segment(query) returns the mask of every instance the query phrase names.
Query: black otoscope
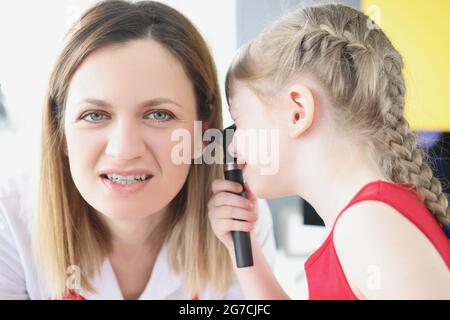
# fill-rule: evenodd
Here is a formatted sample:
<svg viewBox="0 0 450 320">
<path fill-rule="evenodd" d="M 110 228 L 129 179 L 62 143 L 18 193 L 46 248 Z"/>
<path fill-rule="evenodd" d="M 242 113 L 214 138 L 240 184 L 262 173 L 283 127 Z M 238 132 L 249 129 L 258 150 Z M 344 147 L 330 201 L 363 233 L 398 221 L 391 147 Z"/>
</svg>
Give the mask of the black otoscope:
<svg viewBox="0 0 450 320">
<path fill-rule="evenodd" d="M 232 140 L 236 129 L 235 124 L 226 128 L 223 133 L 224 164 L 224 175 L 226 180 L 237 182 L 243 185 L 244 181 L 242 171 L 238 168 L 237 159 L 232 156 L 228 151 L 228 147 Z M 249 232 L 236 231 L 232 231 L 232 238 L 234 243 L 236 263 L 238 268 L 253 266 L 253 257 L 252 253 L 250 236 Z M 238 195 L 245 197 L 245 193 L 243 189 Z"/>
</svg>

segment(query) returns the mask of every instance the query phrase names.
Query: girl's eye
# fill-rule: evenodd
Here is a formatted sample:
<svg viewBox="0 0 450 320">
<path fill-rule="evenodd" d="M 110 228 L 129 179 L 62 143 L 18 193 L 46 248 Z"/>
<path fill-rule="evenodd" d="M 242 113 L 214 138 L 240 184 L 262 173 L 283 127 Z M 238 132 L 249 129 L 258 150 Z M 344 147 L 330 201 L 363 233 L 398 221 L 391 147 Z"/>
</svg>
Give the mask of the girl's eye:
<svg viewBox="0 0 450 320">
<path fill-rule="evenodd" d="M 148 116 L 151 119 L 158 122 L 163 122 L 168 121 L 174 118 L 170 113 L 163 111 L 156 111 L 149 113 Z"/>
<path fill-rule="evenodd" d="M 98 122 L 102 120 L 105 116 L 104 114 L 97 112 L 91 112 L 86 114 L 80 119 L 83 119 L 89 122 Z"/>
</svg>

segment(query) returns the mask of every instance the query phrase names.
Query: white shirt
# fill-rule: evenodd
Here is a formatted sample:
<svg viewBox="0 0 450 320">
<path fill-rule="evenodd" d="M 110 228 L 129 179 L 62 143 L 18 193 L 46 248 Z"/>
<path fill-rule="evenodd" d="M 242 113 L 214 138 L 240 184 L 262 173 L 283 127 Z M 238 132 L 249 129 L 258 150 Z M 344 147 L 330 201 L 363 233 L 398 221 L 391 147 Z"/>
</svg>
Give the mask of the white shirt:
<svg viewBox="0 0 450 320">
<path fill-rule="evenodd" d="M 8 179 L 0 188 L 0 299 L 48 299 L 48 294 L 39 268 L 34 261 L 31 242 L 32 218 L 35 206 L 36 185 L 29 176 L 25 175 Z M 163 246 L 158 255 L 150 278 L 144 290 L 139 299 L 191 299 L 185 296 L 185 285 L 182 277 L 171 271 L 168 263 L 166 246 Z M 91 282 L 97 291 L 95 294 L 81 290 L 80 294 L 88 300 L 97 299 L 123 299 L 121 291 L 109 260 L 105 259 L 101 271 Z M 255 235 L 258 240 L 269 263 L 273 265 L 275 246 L 270 209 L 264 200 L 258 200 L 259 210 L 259 216 L 255 229 Z M 225 294 L 221 294 L 209 287 L 197 298 L 201 299 L 244 299 L 243 293 L 236 279 Z"/>
</svg>

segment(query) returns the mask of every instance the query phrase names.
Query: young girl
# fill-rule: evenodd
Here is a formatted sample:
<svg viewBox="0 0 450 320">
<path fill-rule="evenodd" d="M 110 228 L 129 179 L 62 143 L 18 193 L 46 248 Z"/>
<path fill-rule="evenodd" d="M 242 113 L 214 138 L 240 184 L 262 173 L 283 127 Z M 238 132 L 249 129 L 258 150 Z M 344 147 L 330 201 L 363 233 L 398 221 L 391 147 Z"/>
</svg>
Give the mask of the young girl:
<svg viewBox="0 0 450 320">
<path fill-rule="evenodd" d="M 208 222 L 207 203 L 211 195 L 211 181 L 224 176 L 221 165 L 176 163 L 172 157 L 174 146 L 180 142 L 172 140 L 172 132 L 186 130 L 193 138 L 194 120 L 203 121 L 205 127 L 222 129 L 220 94 L 213 60 L 205 42 L 193 25 L 179 12 L 160 3 L 148 1 L 133 3 L 122 1 L 105 1 L 96 5 L 85 13 L 69 34 L 51 76 L 43 113 L 40 176 L 36 204 L 34 200 L 34 190 L 27 177 L 19 177 L 0 191 L 0 299 L 41 299 L 56 298 L 79 299 L 240 299 L 242 295 L 225 248 L 214 235 Z M 270 260 L 275 250 L 270 217 L 266 205 L 264 217 L 258 227 L 258 235 Z"/>
<path fill-rule="evenodd" d="M 250 208 L 255 196 L 269 198 L 297 194 L 311 203 L 326 224 L 327 236 L 323 244 L 305 263 L 310 299 L 450 299 L 450 244 L 444 232 L 450 222 L 450 211 L 447 197 L 442 191 L 441 184 L 425 161 L 423 151 L 418 148 L 415 134 L 410 130 L 404 115 L 405 84 L 402 74 L 403 60 L 382 31 L 373 24 L 366 15 L 343 5 L 323 5 L 294 11 L 274 22 L 254 40 L 242 49 L 230 68 L 226 83 L 231 115 L 238 127 L 232 146 L 238 160 L 244 163 L 243 172 L 247 185 L 248 200 L 230 193 L 240 191 L 239 185 L 221 179 L 214 182 L 209 214 L 213 230 L 234 256 L 229 230 L 251 231 L 256 213 Z M 235 270 L 248 299 L 283 299 L 288 297 L 275 279 L 263 257 L 257 240 L 253 238 L 254 267 Z M 237 142 L 246 129 L 254 129 L 258 128 L 277 129 L 279 134 L 279 171 L 273 175 L 261 175 L 259 163 L 250 163 L 245 144 Z"/>
</svg>

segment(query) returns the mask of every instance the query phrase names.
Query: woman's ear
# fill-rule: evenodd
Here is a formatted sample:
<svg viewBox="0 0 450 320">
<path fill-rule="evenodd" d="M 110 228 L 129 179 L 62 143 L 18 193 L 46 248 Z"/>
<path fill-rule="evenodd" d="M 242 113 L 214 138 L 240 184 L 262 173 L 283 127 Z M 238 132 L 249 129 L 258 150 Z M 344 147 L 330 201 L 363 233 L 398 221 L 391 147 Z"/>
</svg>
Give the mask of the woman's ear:
<svg viewBox="0 0 450 320">
<path fill-rule="evenodd" d="M 313 122 L 315 109 L 315 102 L 312 93 L 310 89 L 302 85 L 295 85 L 290 87 L 288 91 L 289 97 L 288 96 L 289 106 L 289 133 L 290 137 L 295 138 L 299 136 L 309 128 Z"/>
</svg>

